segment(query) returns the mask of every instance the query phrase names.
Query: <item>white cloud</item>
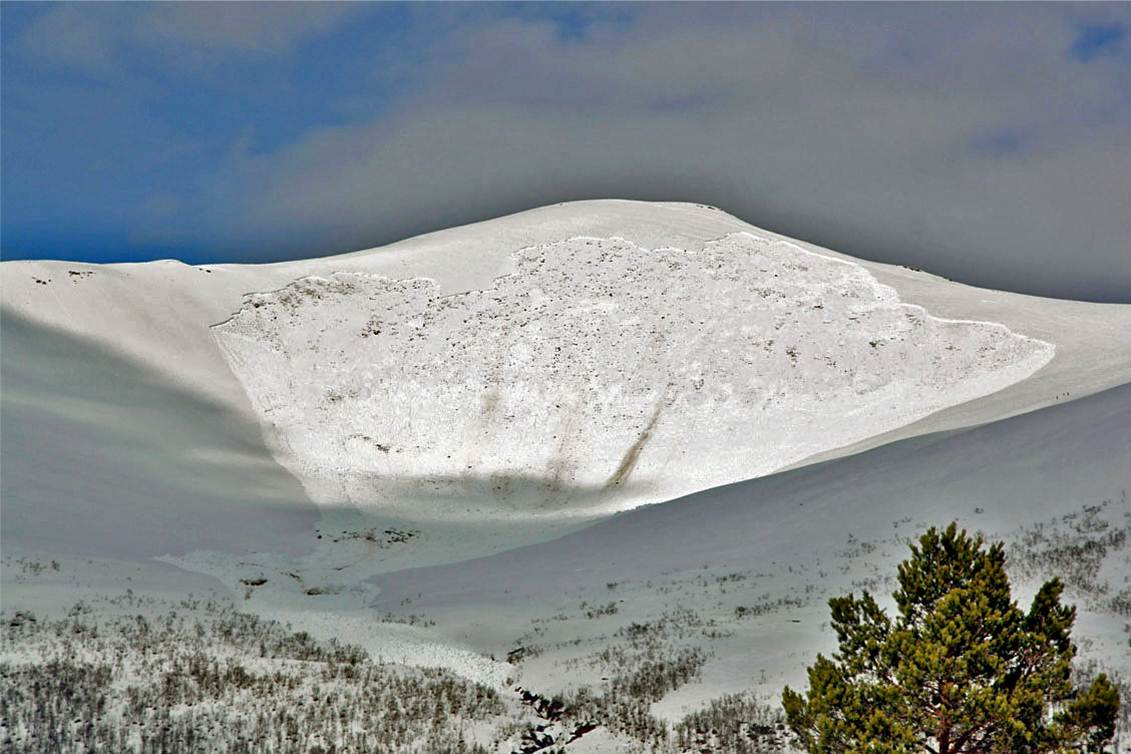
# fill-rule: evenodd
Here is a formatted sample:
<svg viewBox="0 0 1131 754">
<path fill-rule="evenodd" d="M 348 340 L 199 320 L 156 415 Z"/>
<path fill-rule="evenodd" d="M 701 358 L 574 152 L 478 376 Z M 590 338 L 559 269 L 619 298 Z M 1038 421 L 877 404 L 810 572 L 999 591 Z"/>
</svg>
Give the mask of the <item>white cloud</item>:
<svg viewBox="0 0 1131 754">
<path fill-rule="evenodd" d="M 218 51 L 271 54 L 284 53 L 303 41 L 335 29 L 356 6 L 350 3 L 326 2 L 313 3 L 291 2 L 188 2 L 158 4 L 140 16 L 133 30 L 134 37 L 156 47 L 166 43 L 191 45 Z"/>
<path fill-rule="evenodd" d="M 268 56 L 288 53 L 301 43 L 337 28 L 360 5 L 335 2 L 304 3 L 296 2 L 169 2 L 140 5 L 92 3 L 61 3 L 34 19 L 22 33 L 17 43 L 24 54 L 39 61 L 96 75 L 125 68 L 124 57 L 139 49 L 158 54 L 179 67 L 201 67 L 232 56 Z"/>
<path fill-rule="evenodd" d="M 18 43 L 21 52 L 32 59 L 91 72 L 104 72 L 114 68 L 114 32 L 108 25 L 94 20 L 83 5 L 62 4 L 34 20 L 19 38 Z"/>
</svg>

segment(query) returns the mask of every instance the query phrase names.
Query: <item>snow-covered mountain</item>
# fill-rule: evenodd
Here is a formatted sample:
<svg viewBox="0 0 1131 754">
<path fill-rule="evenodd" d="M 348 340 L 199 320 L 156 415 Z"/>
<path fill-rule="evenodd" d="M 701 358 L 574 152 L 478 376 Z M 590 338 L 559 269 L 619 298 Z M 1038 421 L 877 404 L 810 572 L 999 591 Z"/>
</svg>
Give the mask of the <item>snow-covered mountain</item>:
<svg viewBox="0 0 1131 754">
<path fill-rule="evenodd" d="M 439 664 L 494 686 L 517 673 L 528 686 L 547 690 L 598 681 L 607 669 L 591 658 L 630 621 L 681 621 L 717 638 L 682 646 L 707 658 L 699 681 L 653 705 L 657 715 L 679 715 L 719 693 L 750 687 L 746 673 L 766 671 L 756 686 L 767 693 L 801 669 L 817 648 L 826 595 L 882 581 L 907 537 L 925 525 L 953 520 L 1042 550 L 1030 527 L 1088 519 L 1085 534 L 1127 530 L 1131 459 L 1125 387 L 1131 380 L 1131 306 L 1052 300 L 973 288 L 916 270 L 858 260 L 753 227 L 715 208 L 690 204 L 595 201 L 555 205 L 347 255 L 267 265 L 4 263 L 0 266 L 3 606 L 52 610 L 129 588 L 159 597 L 206 591 L 315 634 L 358 642 L 374 655 L 412 664 Z M 1109 651 L 1126 621 L 1110 601 L 1129 587 L 1128 550 L 1112 545 L 1080 586 L 1101 650 Z M 520 645 L 541 648 L 517 668 L 489 658 Z M 21 563 L 51 561 L 61 565 L 30 579 Z"/>
<path fill-rule="evenodd" d="M 3 307 L 31 325 L 54 328 L 152 373 L 155 380 L 260 428 L 274 459 L 300 480 L 309 498 L 327 507 L 348 504 L 409 518 L 590 516 L 652 502 L 901 437 L 986 421 L 1120 383 L 1131 368 L 1127 350 L 1112 347 L 1131 320 L 1128 308 L 1053 301 L 968 288 L 916 271 L 856 261 L 751 227 L 717 210 L 696 205 L 587 202 L 549 207 L 346 256 L 270 265 L 189 267 L 175 262 L 98 266 L 48 262 L 5 263 Z M 259 452 L 232 454 L 218 436 L 188 452 L 203 464 L 249 465 L 257 476 L 274 476 Z"/>
</svg>

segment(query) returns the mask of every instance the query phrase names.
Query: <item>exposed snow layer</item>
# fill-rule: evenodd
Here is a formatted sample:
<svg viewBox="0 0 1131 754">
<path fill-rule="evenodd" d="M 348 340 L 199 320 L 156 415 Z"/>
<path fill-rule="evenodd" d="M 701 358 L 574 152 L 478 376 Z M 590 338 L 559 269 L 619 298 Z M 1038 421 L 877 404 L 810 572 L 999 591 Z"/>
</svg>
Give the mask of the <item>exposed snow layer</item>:
<svg viewBox="0 0 1131 754">
<path fill-rule="evenodd" d="M 994 323 L 938 319 L 907 303 L 862 267 L 748 233 L 734 233 L 694 251 L 677 248 L 646 249 L 622 238 L 579 237 L 515 252 L 512 271 L 484 289 L 449 295 L 430 278 L 400 280 L 354 272 L 306 278 L 277 291 L 252 295 L 237 316 L 214 328 L 225 354 L 266 426 L 276 435 L 282 463 L 296 474 L 317 502 L 379 506 L 404 517 L 437 518 L 532 515 L 627 508 L 766 473 L 811 456 L 908 424 L 944 407 L 981 397 L 1027 377 L 1053 358 L 1053 347 Z"/>
</svg>

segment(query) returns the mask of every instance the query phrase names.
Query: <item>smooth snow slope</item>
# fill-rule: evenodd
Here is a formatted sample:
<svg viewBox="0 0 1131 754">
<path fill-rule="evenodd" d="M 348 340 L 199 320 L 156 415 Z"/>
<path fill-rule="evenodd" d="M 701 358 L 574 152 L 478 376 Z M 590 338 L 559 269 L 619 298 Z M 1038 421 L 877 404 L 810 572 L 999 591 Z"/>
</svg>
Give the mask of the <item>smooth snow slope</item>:
<svg viewBox="0 0 1131 754">
<path fill-rule="evenodd" d="M 931 526 L 952 522 L 1009 544 L 1010 572 L 1025 600 L 1038 580 L 1057 576 L 1069 583 L 1066 599 L 1079 608 L 1077 636 L 1085 656 L 1131 679 L 1131 658 L 1127 653 L 1125 600 L 1131 596 L 1131 384 L 1079 400 L 976 428 L 909 439 L 854 456 L 697 493 L 681 499 L 628 512 L 557 540 L 463 563 L 384 574 L 371 580 L 381 591 L 374 608 L 427 616 L 451 637 L 500 654 L 523 644 L 545 650 L 527 669 L 522 681 L 546 692 L 599 680 L 580 658 L 605 647 L 619 628 L 688 610 L 713 630 L 697 639 L 712 655 L 701 680 L 658 705 L 656 711 L 674 714 L 707 698 L 755 687 L 775 699 L 784 683 L 804 684 L 804 668 L 820 652 L 832 650 L 826 599 L 865 588 L 882 597 L 890 593 L 896 563 L 907 556 L 906 542 Z M 598 621 L 584 616 L 584 607 L 612 602 L 618 610 Z M 754 606 L 753 617 L 736 618 L 737 606 Z M 1088 537 L 1111 545 L 1080 547 Z M 1045 545 L 1024 533 L 1040 533 Z"/>
<path fill-rule="evenodd" d="M 413 609 L 497 600 L 519 603 L 538 596 L 568 594 L 583 586 L 604 587 L 608 580 L 640 579 L 655 574 L 702 567 L 725 568 L 739 560 L 783 565 L 835 550 L 851 535 L 864 541 L 886 533 L 895 521 L 908 516 L 916 528 L 959 520 L 964 524 L 997 535 L 1084 505 L 1131 494 L 1131 384 L 1076 401 L 972 429 L 913 438 L 849 457 L 707 490 L 674 500 L 624 513 L 552 541 L 458 564 L 406 570 L 372 578 L 383 589 L 378 604 L 392 607 L 411 592 Z M 1131 515 L 1126 500 L 1119 505 Z"/>
<path fill-rule="evenodd" d="M 199 549 L 240 553 L 263 548 L 295 556 L 306 549 L 319 516 L 295 480 L 266 453 L 257 423 L 196 392 L 189 391 L 113 350 L 56 329 L 30 323 L 19 315 L 5 311 L 0 321 L 0 510 L 4 551 L 36 549 L 71 555 L 118 556 L 138 559 Z"/>
</svg>

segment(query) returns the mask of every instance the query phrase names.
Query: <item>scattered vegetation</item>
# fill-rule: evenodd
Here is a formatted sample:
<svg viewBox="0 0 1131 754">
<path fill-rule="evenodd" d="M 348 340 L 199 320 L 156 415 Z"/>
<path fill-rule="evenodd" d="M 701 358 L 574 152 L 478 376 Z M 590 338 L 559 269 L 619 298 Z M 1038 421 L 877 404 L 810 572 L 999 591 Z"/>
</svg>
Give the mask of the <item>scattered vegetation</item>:
<svg viewBox="0 0 1131 754">
<path fill-rule="evenodd" d="M 686 716 L 675 728 L 675 742 L 680 750 L 723 752 L 730 754 L 777 754 L 788 749 L 788 734 L 781 711 L 761 703 L 750 694 L 732 694 L 714 700 L 704 709 Z"/>
<path fill-rule="evenodd" d="M 697 614 L 684 608 L 677 608 L 652 621 L 630 623 L 616 631 L 605 648 L 583 660 L 567 661 L 567 667 L 586 662 L 604 672 L 602 687 L 598 693 L 586 686 L 556 699 L 563 709 L 562 717 L 575 726 L 604 725 L 614 733 L 632 738 L 654 751 L 664 751 L 673 740 L 670 725 L 650 712 L 650 705 L 697 677 L 707 659 L 707 653 L 692 640 L 700 636 L 707 623 Z"/>
<path fill-rule="evenodd" d="M 611 601 L 601 605 L 591 605 L 586 602 L 582 602 L 579 608 L 586 618 L 590 620 L 605 616 L 615 615 L 618 611 L 618 606 L 616 602 Z"/>
<path fill-rule="evenodd" d="M 1128 560 L 1127 516 L 1106 502 L 1022 529 L 1012 544 L 984 548 L 981 539 L 951 530 L 921 536 L 894 579 L 890 547 L 911 541 L 898 534 L 868 543 L 851 535 L 836 557 L 866 562 L 868 579 L 850 579 L 848 562 L 840 570 L 845 591 L 878 585 L 893 589 L 901 612 L 889 618 L 866 593 L 831 600 L 840 650 L 811 667 L 807 694 L 786 691 L 783 710 L 750 692 L 720 696 L 677 722 L 652 713 L 653 705 L 701 676 L 717 640 L 760 631 L 752 618 L 796 621 L 839 566 L 815 562 L 783 569 L 805 580 L 804 588 L 765 590 L 777 574 L 695 567 L 658 582 L 600 582 L 601 590 L 559 604 L 555 614 L 531 620 L 531 632 L 516 638 L 505 658 L 521 678 L 524 663 L 549 652 L 546 662 L 586 680 L 557 694 L 521 688 L 501 694 L 439 670 L 372 663 L 361 649 L 327 642 L 201 599 L 181 603 L 174 612 L 161 613 L 153 600 L 132 594 L 105 601 L 106 619 L 80 603 L 65 620 L 48 620 L 25 611 L 4 613 L 0 628 L 0 751 L 249 752 L 451 752 L 537 754 L 573 750 L 572 744 L 602 727 L 633 751 L 658 754 L 787 752 L 799 744 L 811 751 L 867 750 L 873 744 L 892 752 L 1043 752 L 1056 740 L 1064 751 L 1103 751 L 1130 729 L 1127 680 L 1097 662 L 1078 663 L 1070 636 L 1073 610 L 1060 604 L 1060 581 L 1046 583 L 1027 613 L 1016 608 L 1004 573 L 1062 577 L 1069 595 L 1105 611 L 1131 617 L 1131 587 L 1119 564 Z M 9 558 L 3 563 L 18 581 L 52 577 L 59 563 Z M 416 536 L 414 531 L 360 529 L 327 536 L 387 545 Z M 391 612 L 375 619 L 428 627 L 436 624 L 429 616 Z M 247 590 L 267 584 L 267 576 L 250 569 L 240 581 Z M 940 747 L 939 709 L 950 718 L 949 744 Z M 334 585 L 301 585 L 312 596 L 335 592 Z M 664 600 L 640 611 L 639 594 Z M 994 719 L 979 727 L 975 714 L 990 709 Z M 681 606 L 693 592 L 702 613 Z"/>
<path fill-rule="evenodd" d="M 203 616 L 172 612 L 159 617 L 131 616 L 98 620 L 81 604 L 62 620 L 37 620 L 26 612 L 4 620 L 0 641 L 0 751 L 9 752 L 339 752 L 402 752 L 487 751 L 464 737 L 464 728 L 478 721 L 498 721 L 506 709 L 496 691 L 459 678 L 444 670 L 374 664 L 360 648 L 316 640 L 304 633 L 291 633 L 278 624 L 211 604 Z"/>
<path fill-rule="evenodd" d="M 1101 515 L 1111 504 L 1106 500 L 1098 505 L 1085 505 L 1081 510 L 1066 514 L 1058 520 L 1038 523 L 1023 529 L 1019 538 L 1008 550 L 1010 565 L 1018 571 L 1056 576 L 1082 596 L 1094 601 L 1107 602 L 1117 612 L 1122 612 L 1123 602 L 1130 596 L 1123 592 L 1109 597 L 1112 588 L 1100 575 L 1105 560 L 1112 554 L 1123 550 L 1128 544 L 1128 528 L 1113 525 Z M 1127 501 L 1124 493 L 1124 507 Z"/>
<path fill-rule="evenodd" d="M 734 608 L 734 617 L 739 620 L 777 612 L 785 609 L 802 607 L 807 603 L 804 599 L 794 596 L 785 596 L 774 599 L 766 597 L 751 605 L 739 605 Z"/>
</svg>

